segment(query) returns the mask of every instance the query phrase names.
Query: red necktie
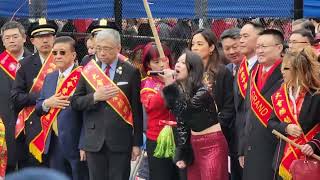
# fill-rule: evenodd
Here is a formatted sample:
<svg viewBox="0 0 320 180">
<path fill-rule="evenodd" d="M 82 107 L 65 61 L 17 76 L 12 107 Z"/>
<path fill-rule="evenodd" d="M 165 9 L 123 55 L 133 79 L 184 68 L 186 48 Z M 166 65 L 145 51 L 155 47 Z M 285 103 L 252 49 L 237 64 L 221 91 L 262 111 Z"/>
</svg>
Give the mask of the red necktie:
<svg viewBox="0 0 320 180">
<path fill-rule="evenodd" d="M 260 83 L 261 81 L 260 85 L 260 89 L 262 89 L 266 81 L 266 80 L 268 73 L 266 70 L 262 69 L 261 77 L 260 78 Z"/>
<path fill-rule="evenodd" d="M 110 76 L 110 75 L 109 71 L 111 67 L 109 66 L 111 65 L 107 65 L 105 69 L 105 73 L 109 78 Z"/>
</svg>

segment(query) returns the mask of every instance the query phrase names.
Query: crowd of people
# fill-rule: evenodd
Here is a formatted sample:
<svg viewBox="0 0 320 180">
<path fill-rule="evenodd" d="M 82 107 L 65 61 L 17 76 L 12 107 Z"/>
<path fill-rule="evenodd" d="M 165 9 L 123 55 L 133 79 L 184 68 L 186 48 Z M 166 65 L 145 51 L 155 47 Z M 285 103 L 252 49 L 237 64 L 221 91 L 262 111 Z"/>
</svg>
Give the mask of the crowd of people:
<svg viewBox="0 0 320 180">
<path fill-rule="evenodd" d="M 319 25 L 318 20 L 299 19 L 292 23 L 292 33 L 272 23 L 267 27 L 256 21 L 247 21 L 236 27 L 235 25 L 221 32 L 216 32 L 214 28 L 194 28 L 189 20 L 179 20 L 174 28 L 170 28 L 170 23 L 161 21 L 157 22 L 157 29 L 162 37 L 170 36 L 175 33 L 181 38 L 189 38 L 188 43 L 162 43 L 164 58 L 153 41 L 139 44 L 131 50 L 133 56 L 125 57 L 122 46 L 133 42 L 122 42 L 121 33 L 152 36 L 149 24 L 145 22 L 138 29 L 133 22 L 127 21 L 123 25 L 123 33 L 114 22 L 103 19 L 91 22 L 86 31 L 90 34 L 86 37 L 87 55 L 80 59 L 77 58 L 77 41 L 72 37 L 63 35 L 56 36 L 60 29 L 55 21 L 39 18 L 26 29 L 18 21 L 8 21 L 1 26 L 1 38 L 5 49 L 0 55 L 0 162 L 0 180 L 10 174 L 19 173 L 23 168 L 33 167 L 54 169 L 74 180 L 128 180 L 130 176 L 131 162 L 142 156 L 143 134 L 146 133 L 147 170 L 149 176 L 144 179 L 157 180 L 230 180 L 282 180 L 292 179 L 291 166 L 295 160 L 320 154 L 320 62 Z M 300 150 L 272 134 L 274 129 L 301 146 Z M 32 53 L 24 45 L 28 38 L 36 50 Z"/>
</svg>

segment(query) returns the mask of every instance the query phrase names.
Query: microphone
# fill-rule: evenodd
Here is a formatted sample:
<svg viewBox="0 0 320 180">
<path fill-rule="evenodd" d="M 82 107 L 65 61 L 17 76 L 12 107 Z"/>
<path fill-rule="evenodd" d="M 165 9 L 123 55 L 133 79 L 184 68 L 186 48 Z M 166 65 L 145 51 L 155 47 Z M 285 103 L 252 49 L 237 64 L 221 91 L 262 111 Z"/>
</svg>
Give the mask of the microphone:
<svg viewBox="0 0 320 180">
<path fill-rule="evenodd" d="M 159 74 L 165 75 L 164 74 L 164 72 L 162 71 L 149 71 L 148 70 L 147 75 L 155 75 L 155 76 Z"/>
</svg>

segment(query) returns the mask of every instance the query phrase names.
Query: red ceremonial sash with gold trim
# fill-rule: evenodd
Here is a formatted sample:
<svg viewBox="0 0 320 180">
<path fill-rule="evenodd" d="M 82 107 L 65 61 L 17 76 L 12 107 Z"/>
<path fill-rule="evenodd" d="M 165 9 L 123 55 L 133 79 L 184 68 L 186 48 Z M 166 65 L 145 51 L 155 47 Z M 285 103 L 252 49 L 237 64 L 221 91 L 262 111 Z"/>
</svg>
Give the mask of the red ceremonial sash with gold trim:
<svg viewBox="0 0 320 180">
<path fill-rule="evenodd" d="M 292 107 L 290 107 L 290 103 L 289 101 L 287 89 L 285 84 L 284 84 L 271 96 L 273 107 L 274 107 L 274 111 L 276 115 L 281 122 L 285 122 L 289 124 L 293 124 L 297 125 L 301 127 L 297 118 L 292 111 Z M 292 179 L 292 177 L 289 170 L 291 164 L 294 160 L 298 159 L 303 155 L 301 151 L 295 147 L 287 143 L 284 150 L 284 155 L 281 161 L 281 163 L 279 167 L 279 174 L 282 178 L 286 180 L 288 179 Z M 293 136 L 288 135 L 288 138 L 298 144 L 303 145 L 307 143 L 309 141 L 319 132 L 320 132 L 320 127 L 318 123 L 316 126 L 309 131 L 306 135 L 304 134 L 301 136 L 297 138 L 291 137 Z"/>
<path fill-rule="evenodd" d="M 10 78 L 14 80 L 16 76 L 16 72 L 18 64 L 18 62 L 9 52 L 5 50 L 4 52 L 0 54 L 0 65 L 1 69 L 3 69 Z"/>
<path fill-rule="evenodd" d="M 251 108 L 261 123 L 266 127 L 267 127 L 267 123 L 270 117 L 273 110 L 271 105 L 261 94 L 256 84 L 256 78 L 258 70 L 260 66 L 259 64 L 254 70 L 251 75 L 250 84 L 250 98 Z"/>
<path fill-rule="evenodd" d="M 42 155 L 44 151 L 45 145 L 49 131 L 54 121 L 61 110 L 60 108 L 51 108 L 48 114 L 41 116 L 40 120 L 42 128 L 41 132 L 33 139 L 29 145 L 29 151 L 34 155 L 36 159 L 42 162 Z M 70 74 L 63 82 L 60 87 L 56 88 L 58 89 L 57 94 L 60 93 L 64 96 L 71 96 L 74 92 L 81 76 L 82 66 L 78 66 L 80 67 L 75 68 Z"/>
<path fill-rule="evenodd" d="M 29 92 L 40 92 L 41 89 L 45 78 L 47 74 L 52 72 L 55 70 L 56 66 L 54 63 L 54 59 L 52 54 L 50 53 L 48 57 L 45 61 L 36 78 L 35 79 L 33 84 Z M 24 129 L 25 125 L 25 120 L 26 122 L 35 109 L 35 106 L 29 106 L 24 108 L 19 112 L 18 117 L 16 122 L 15 131 L 15 137 L 17 138 L 19 135 Z"/>
<path fill-rule="evenodd" d="M 82 74 L 83 76 L 90 85 L 94 90 L 101 86 L 111 86 L 115 87 L 119 89 L 119 93 L 115 96 L 111 98 L 106 101 L 118 114 L 124 121 L 132 126 L 133 126 L 133 117 L 130 104 L 129 101 L 126 96 L 122 91 L 100 68 L 93 59 L 83 68 Z"/>
<path fill-rule="evenodd" d="M 249 73 L 250 75 L 249 69 L 247 64 L 247 60 L 246 57 L 244 57 L 240 65 L 237 75 L 237 84 L 239 88 L 240 93 L 244 99 L 246 95 L 247 85 L 248 87 L 248 81 L 250 76 Z"/>
</svg>

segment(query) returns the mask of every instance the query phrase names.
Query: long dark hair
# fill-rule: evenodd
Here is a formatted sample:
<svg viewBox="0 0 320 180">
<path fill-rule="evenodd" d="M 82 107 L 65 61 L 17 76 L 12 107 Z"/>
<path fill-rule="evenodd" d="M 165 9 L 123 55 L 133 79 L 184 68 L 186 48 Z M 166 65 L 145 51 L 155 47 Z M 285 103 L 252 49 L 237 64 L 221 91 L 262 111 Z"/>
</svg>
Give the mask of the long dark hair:
<svg viewBox="0 0 320 180">
<path fill-rule="evenodd" d="M 222 63 L 221 56 L 220 56 L 218 48 L 219 48 L 218 43 L 218 41 L 216 35 L 209 29 L 199 29 L 194 33 L 192 37 L 189 45 L 189 49 L 191 50 L 192 42 L 193 37 L 198 34 L 200 34 L 204 37 L 210 48 L 210 46 L 214 45 L 215 47 L 212 53 L 212 54 L 209 55 L 209 59 L 207 64 L 205 68 L 205 72 L 207 72 L 210 77 L 211 81 L 215 81 L 217 75 L 219 70 L 219 68 Z"/>
<path fill-rule="evenodd" d="M 185 88 L 186 96 L 190 98 L 193 97 L 193 96 L 199 88 L 203 86 L 203 77 L 204 67 L 200 56 L 197 54 L 189 50 L 185 50 L 185 52 L 181 55 L 185 54 L 186 56 L 185 62 L 188 74 L 187 80 L 185 82 Z"/>
</svg>

